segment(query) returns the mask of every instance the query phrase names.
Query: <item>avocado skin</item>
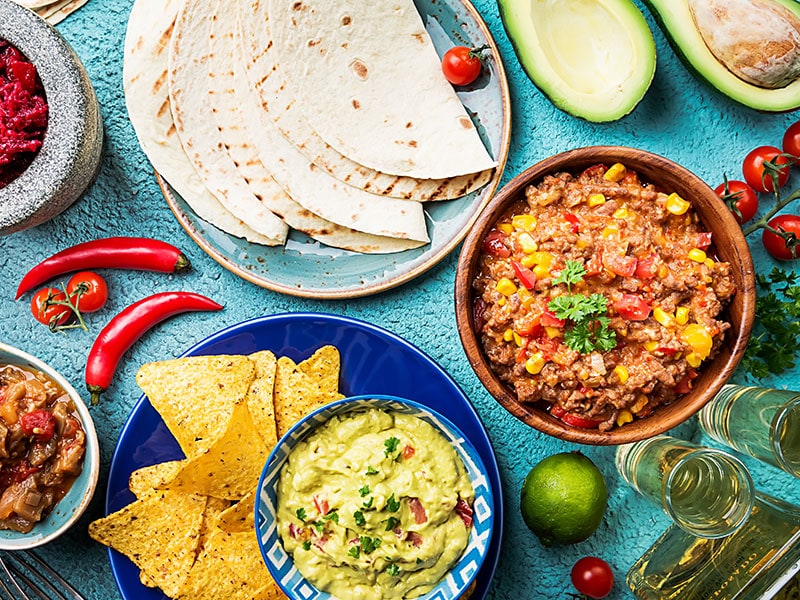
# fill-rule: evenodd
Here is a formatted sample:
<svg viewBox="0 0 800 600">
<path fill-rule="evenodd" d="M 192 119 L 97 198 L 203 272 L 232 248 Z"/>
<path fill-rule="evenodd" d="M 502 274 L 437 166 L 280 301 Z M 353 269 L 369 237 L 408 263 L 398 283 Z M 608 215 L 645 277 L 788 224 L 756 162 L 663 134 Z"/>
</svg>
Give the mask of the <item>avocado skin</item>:
<svg viewBox="0 0 800 600">
<path fill-rule="evenodd" d="M 763 112 L 785 113 L 793 111 L 800 107 L 800 81 L 795 81 L 791 86 L 797 86 L 797 90 L 792 99 L 780 105 L 770 102 L 765 102 L 762 98 L 768 94 L 769 90 L 745 82 L 728 71 L 726 67 L 714 59 L 719 66 L 720 72 L 747 86 L 752 96 L 740 94 L 716 84 L 692 59 L 688 49 L 684 49 L 677 40 L 669 24 L 659 8 L 662 3 L 677 2 L 686 2 L 686 0 L 640 0 L 648 8 L 675 53 L 690 73 L 715 91 L 744 106 Z M 796 14 L 800 19 L 800 3 L 795 0 L 772 0 L 784 6 Z M 696 31 L 694 23 L 684 24 Z M 704 51 L 709 51 L 703 46 Z"/>
<path fill-rule="evenodd" d="M 526 55 L 527 49 L 523 46 L 524 42 L 516 38 L 511 13 L 515 2 L 528 1 L 533 0 L 497 0 L 499 12 L 505 31 L 519 62 L 529 79 L 534 85 L 554 106 L 570 115 L 592 122 L 610 122 L 620 119 L 630 113 L 639 103 L 647 92 L 654 77 L 656 65 L 656 51 L 652 33 L 637 6 L 630 0 L 619 0 L 619 4 L 630 4 L 630 10 L 638 12 L 643 26 L 650 38 L 650 61 L 651 66 L 646 81 L 642 80 L 639 86 L 620 110 L 603 112 L 604 107 L 596 107 L 592 109 L 586 110 L 576 106 L 567 98 L 561 97 L 548 88 L 547 82 L 540 81 L 540 77 L 530 65 Z"/>
</svg>

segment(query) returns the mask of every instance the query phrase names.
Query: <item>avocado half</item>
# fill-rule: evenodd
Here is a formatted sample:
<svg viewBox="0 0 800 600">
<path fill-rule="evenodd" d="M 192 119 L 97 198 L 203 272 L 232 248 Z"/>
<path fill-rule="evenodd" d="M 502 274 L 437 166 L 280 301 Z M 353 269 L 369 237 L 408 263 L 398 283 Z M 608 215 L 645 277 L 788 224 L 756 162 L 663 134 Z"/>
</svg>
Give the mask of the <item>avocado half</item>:
<svg viewBox="0 0 800 600">
<path fill-rule="evenodd" d="M 744 79 L 741 73 L 737 75 L 735 65 L 732 70 L 709 47 L 708 43 L 715 44 L 713 37 L 721 38 L 727 35 L 731 39 L 721 40 L 732 47 L 741 42 L 765 49 L 772 44 L 764 37 L 753 39 L 754 34 L 767 36 L 778 30 L 774 27 L 763 25 L 762 19 L 782 13 L 785 21 L 796 20 L 795 24 L 788 23 L 789 30 L 800 25 L 800 4 L 795 0 L 738 0 L 731 2 L 720 0 L 723 11 L 738 5 L 746 11 L 730 17 L 730 32 L 720 26 L 703 33 L 698 27 L 692 8 L 694 1 L 706 3 L 710 0 L 641 0 L 650 10 L 678 56 L 697 77 L 733 100 L 756 110 L 772 112 L 784 112 L 800 108 L 800 57 L 797 46 L 783 58 L 786 76 L 784 80 L 768 81 L 769 77 L 765 77 L 762 84 Z M 742 39 L 737 40 L 732 37 L 738 33 Z M 758 14 L 762 11 L 767 11 L 770 15 Z M 706 9 L 714 7 L 700 4 Z M 762 62 L 770 62 L 765 57 Z M 716 49 L 722 58 L 722 53 Z"/>
<path fill-rule="evenodd" d="M 497 0 L 504 26 L 522 66 L 533 83 L 560 109 L 572 115 L 597 123 L 616 120 L 631 112 L 643 97 L 652 82 L 656 63 L 656 50 L 651 31 L 642 14 L 630 0 Z"/>
</svg>

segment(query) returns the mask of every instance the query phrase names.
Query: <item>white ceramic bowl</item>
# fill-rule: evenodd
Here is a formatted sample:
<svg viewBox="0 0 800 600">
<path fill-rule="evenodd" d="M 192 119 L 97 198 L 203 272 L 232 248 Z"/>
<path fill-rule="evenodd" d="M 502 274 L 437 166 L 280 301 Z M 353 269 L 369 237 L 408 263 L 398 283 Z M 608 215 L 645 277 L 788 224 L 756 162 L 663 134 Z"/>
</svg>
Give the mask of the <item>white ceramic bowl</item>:
<svg viewBox="0 0 800 600">
<path fill-rule="evenodd" d="M 34 370 L 42 371 L 66 392 L 72 398 L 86 435 L 86 448 L 82 471 L 65 496 L 55 506 L 46 518 L 35 525 L 31 532 L 24 533 L 8 530 L 0 530 L 0 550 L 22 550 L 40 546 L 57 538 L 74 524 L 88 507 L 96 488 L 99 472 L 99 445 L 94 425 L 89 411 L 76 390 L 57 372 L 40 360 L 14 347 L 0 343 L 0 365 L 11 364 Z"/>
<path fill-rule="evenodd" d="M 485 467 L 476 450 L 459 429 L 442 415 L 417 402 L 387 395 L 367 395 L 347 398 L 331 403 L 306 416 L 281 438 L 267 461 L 259 483 L 256 505 L 256 532 L 263 557 L 274 579 L 292 600 L 327 600 L 333 598 L 330 594 L 320 591 L 301 575 L 295 566 L 290 555 L 286 553 L 277 532 L 276 519 L 277 489 L 281 470 L 293 448 L 314 430 L 335 415 L 373 408 L 413 415 L 429 423 L 451 443 L 464 464 L 475 491 L 473 506 L 473 524 L 468 545 L 459 560 L 435 588 L 418 599 L 423 600 L 458 600 L 471 584 L 488 552 L 492 534 L 494 501 Z"/>
</svg>

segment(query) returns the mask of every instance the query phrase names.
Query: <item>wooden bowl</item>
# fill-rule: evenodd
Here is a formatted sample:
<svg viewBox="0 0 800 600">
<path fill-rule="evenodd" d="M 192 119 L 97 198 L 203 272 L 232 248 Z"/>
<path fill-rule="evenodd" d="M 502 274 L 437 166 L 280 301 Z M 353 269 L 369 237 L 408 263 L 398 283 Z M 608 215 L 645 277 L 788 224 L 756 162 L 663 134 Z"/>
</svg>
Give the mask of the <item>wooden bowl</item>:
<svg viewBox="0 0 800 600">
<path fill-rule="evenodd" d="M 455 293 L 457 326 L 466 355 L 477 376 L 492 396 L 513 415 L 539 431 L 569 441 L 587 444 L 608 445 L 634 442 L 662 433 L 680 424 L 700 410 L 719 390 L 731 375 L 742 357 L 753 325 L 756 293 L 753 262 L 748 245 L 737 222 L 730 211 L 707 184 L 685 168 L 663 157 L 641 150 L 623 147 L 599 146 L 576 149 L 553 156 L 534 165 L 505 185 L 482 212 L 464 242 L 457 267 Z M 712 233 L 718 259 L 732 263 L 732 276 L 738 290 L 723 315 L 731 324 L 722 347 L 714 359 L 703 364 L 692 390 L 669 405 L 658 406 L 651 415 L 605 432 L 573 427 L 552 416 L 541 406 L 520 402 L 513 390 L 494 373 L 480 343 L 473 321 L 474 280 L 477 273 L 482 241 L 511 204 L 523 197 L 525 188 L 530 184 L 536 184 L 546 175 L 565 171 L 575 174 L 596 163 L 610 165 L 618 161 L 639 174 L 641 180 L 691 201 L 702 222 Z"/>
</svg>

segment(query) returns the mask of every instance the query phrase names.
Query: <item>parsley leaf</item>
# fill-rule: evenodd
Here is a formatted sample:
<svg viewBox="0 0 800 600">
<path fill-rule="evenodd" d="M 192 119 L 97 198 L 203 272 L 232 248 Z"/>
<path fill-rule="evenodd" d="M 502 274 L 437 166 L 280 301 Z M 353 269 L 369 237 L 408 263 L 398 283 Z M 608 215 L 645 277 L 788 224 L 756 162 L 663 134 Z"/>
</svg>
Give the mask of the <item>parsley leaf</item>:
<svg viewBox="0 0 800 600">
<path fill-rule="evenodd" d="M 584 265 L 580 261 L 572 260 L 567 260 L 564 267 L 556 278 L 553 279 L 552 283 L 554 284 L 565 283 L 569 292 L 571 293 L 571 285 L 581 281 L 586 272 Z"/>
<path fill-rule="evenodd" d="M 581 294 L 574 294 L 558 296 L 548 303 L 548 308 L 560 319 L 572 321 L 573 326 L 565 330 L 564 341 L 569 348 L 584 354 L 597 350 L 605 352 L 616 347 L 616 332 L 610 328 L 610 320 L 607 316 L 608 299 L 603 295 L 596 292 L 588 296 Z"/>
<path fill-rule="evenodd" d="M 324 521 L 316 521 L 311 524 L 315 528 L 317 532 L 322 532 L 324 529 L 325 525 Z"/>
<path fill-rule="evenodd" d="M 399 575 L 400 570 L 397 564 L 393 563 L 391 563 L 386 567 L 386 571 L 390 576 L 395 577 Z"/>
<path fill-rule="evenodd" d="M 397 512 L 400 507 L 400 502 L 396 500 L 393 493 L 387 500 L 386 507 L 390 512 Z"/>
<path fill-rule="evenodd" d="M 359 558 L 360 554 L 360 547 L 358 546 L 352 546 L 348 551 L 348 555 L 354 558 Z"/>
<path fill-rule="evenodd" d="M 370 554 L 380 546 L 382 541 L 379 537 L 372 538 L 368 536 L 360 536 L 361 550 L 366 554 Z"/>
<path fill-rule="evenodd" d="M 362 527 L 365 526 L 366 522 L 365 518 L 362 511 L 358 510 L 353 513 L 354 520 L 356 524 L 357 525 Z"/>
<path fill-rule="evenodd" d="M 373 468 L 374 467 L 368 466 L 366 473 L 368 475 L 374 475 L 378 473 L 378 471 Z"/>
<path fill-rule="evenodd" d="M 334 509 L 322 518 L 325 520 L 330 520 L 336 523 L 340 522 L 339 521 L 339 515 L 337 511 L 337 509 Z"/>
<path fill-rule="evenodd" d="M 385 456 L 387 457 L 397 451 L 396 450 L 400 440 L 395 437 L 391 437 L 384 441 L 385 450 L 384 451 Z"/>
<path fill-rule="evenodd" d="M 400 519 L 392 516 L 385 520 L 386 524 L 385 531 L 391 531 L 400 523 Z"/>
<path fill-rule="evenodd" d="M 308 541 L 304 541 L 302 545 L 302 548 L 307 551 L 310 550 L 311 546 L 312 545 L 310 541 L 306 540 Z"/>
<path fill-rule="evenodd" d="M 364 497 L 370 493 L 370 489 L 368 485 L 365 485 L 359 489 L 359 493 L 361 497 Z"/>
<path fill-rule="evenodd" d="M 372 506 L 374 499 L 375 498 L 371 496 L 368 500 L 362 503 L 362 507 L 365 509 L 370 509 Z"/>
<path fill-rule="evenodd" d="M 298 519 L 304 523 L 305 523 L 307 516 L 305 509 L 301 507 L 296 510 L 296 515 Z"/>
</svg>

